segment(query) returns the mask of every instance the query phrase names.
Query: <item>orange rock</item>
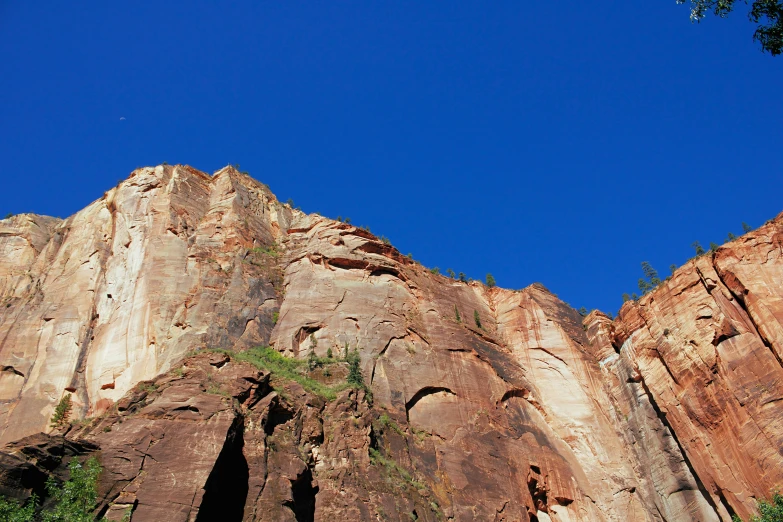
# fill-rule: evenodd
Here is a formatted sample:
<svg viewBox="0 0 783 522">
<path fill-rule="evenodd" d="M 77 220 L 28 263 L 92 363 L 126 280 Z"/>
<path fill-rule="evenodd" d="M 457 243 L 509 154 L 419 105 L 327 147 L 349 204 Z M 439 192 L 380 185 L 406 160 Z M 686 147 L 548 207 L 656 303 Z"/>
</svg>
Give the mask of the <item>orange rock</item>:
<svg viewBox="0 0 783 522">
<path fill-rule="evenodd" d="M 93 415 L 120 398 L 138 382 L 156 377 L 196 347 L 240 348 L 265 343 L 273 325 L 272 315 L 279 305 L 274 268 L 250 250 L 279 241 L 279 228 L 287 229 L 295 212 L 279 203 L 265 186 L 228 166 L 211 177 L 188 166 L 141 168 L 94 203 L 65 221 L 25 214 L 0 223 L 0 362 L 11 370 L 0 372 L 0 398 L 7 406 L 0 410 L 0 441 L 9 441 L 47 428 L 50 415 L 65 390 L 73 390 L 77 416 Z"/>
<path fill-rule="evenodd" d="M 747 519 L 755 510 L 755 499 L 764 498 L 783 484 L 783 369 L 780 358 L 783 347 L 783 258 L 780 244 L 782 216 L 763 227 L 685 265 L 657 289 L 634 303 L 626 303 L 614 324 L 599 326 L 596 318 L 589 322 L 587 330 L 608 332 L 591 337 L 597 344 L 608 348 L 607 338 L 610 334 L 619 353 L 615 370 L 604 368 L 622 379 L 622 365 L 628 367 L 630 383 L 615 382 L 612 392 L 618 404 L 629 403 L 621 397 L 639 381 L 646 396 L 676 443 L 703 496 L 722 520 L 729 520 L 732 513 Z"/>
<path fill-rule="evenodd" d="M 749 517 L 758 499 L 783 484 L 783 216 L 704 257 L 689 262 L 653 292 L 622 307 L 615 321 L 597 311 L 583 318 L 538 283 L 518 292 L 461 282 L 433 274 L 366 230 L 282 206 L 264 185 L 229 167 L 209 176 L 187 166 L 141 168 L 100 200 L 64 221 L 25 214 L 0 223 L 0 440 L 8 441 L 48 429 L 49 417 L 66 389 L 74 394 L 74 417 L 103 414 L 90 426 L 73 433 L 100 445 L 104 464 L 118 482 L 106 485 L 109 519 L 121 519 L 127 506 L 137 506 L 133 520 L 176 520 L 211 516 L 218 496 L 229 495 L 233 518 L 289 520 L 419 520 L 658 521 L 729 521 L 732 514 Z M 289 381 L 279 395 L 268 388 L 265 375 L 221 352 L 195 356 L 179 374 L 163 375 L 200 347 L 240 350 L 263 343 L 290 357 L 340 355 L 356 350 L 372 402 L 364 391 L 345 390 L 331 403 Z M 342 362 L 331 377 L 319 369 L 307 374 L 317 380 L 344 378 L 349 366 Z"/>
</svg>

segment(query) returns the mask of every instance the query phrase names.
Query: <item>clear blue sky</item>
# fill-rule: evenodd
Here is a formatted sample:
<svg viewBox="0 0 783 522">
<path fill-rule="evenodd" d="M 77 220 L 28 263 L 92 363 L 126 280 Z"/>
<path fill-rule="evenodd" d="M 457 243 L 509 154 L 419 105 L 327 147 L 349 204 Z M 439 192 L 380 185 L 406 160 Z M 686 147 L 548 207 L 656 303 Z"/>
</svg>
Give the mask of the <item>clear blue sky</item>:
<svg viewBox="0 0 783 522">
<path fill-rule="evenodd" d="M 742 13 L 692 26 L 687 9 L 673 0 L 637 2 L 230 2 L 95 2 L 88 8 L 77 2 L 0 2 L 0 163 L 2 170 L 0 213 L 34 212 L 65 217 L 85 206 L 138 166 L 182 162 L 209 172 L 234 162 L 270 186 L 282 201 L 291 198 L 306 211 L 351 217 L 429 266 L 450 267 L 478 279 L 491 272 L 502 287 L 520 288 L 539 280 L 573 306 L 617 311 L 623 292 L 635 292 L 641 261 L 648 260 L 662 273 L 691 256 L 691 242 L 722 242 L 728 232 L 740 233 L 743 220 L 756 227 L 783 210 L 781 146 L 783 135 L 783 59 L 762 54 L 752 39 L 753 26 Z"/>
</svg>

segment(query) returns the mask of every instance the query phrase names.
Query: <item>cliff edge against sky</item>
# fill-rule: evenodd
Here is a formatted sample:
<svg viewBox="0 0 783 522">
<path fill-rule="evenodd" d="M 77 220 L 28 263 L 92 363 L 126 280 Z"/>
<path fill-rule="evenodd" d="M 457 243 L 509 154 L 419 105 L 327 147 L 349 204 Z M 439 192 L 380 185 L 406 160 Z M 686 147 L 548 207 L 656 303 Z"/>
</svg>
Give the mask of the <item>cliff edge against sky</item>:
<svg viewBox="0 0 783 522">
<path fill-rule="evenodd" d="M 47 430 L 54 407 L 67 392 L 73 395 L 76 418 L 89 419 L 62 438 L 36 444 L 81 444 L 72 455 L 99 452 L 105 471 L 101 480 L 101 512 L 118 521 L 130 507 L 133 520 L 213 520 L 218 498 L 225 498 L 225 520 L 360 520 L 649 521 L 729 521 L 731 515 L 750 516 L 756 504 L 783 481 L 783 216 L 687 264 L 651 293 L 624 305 L 615 321 L 597 311 L 584 318 L 539 284 L 517 291 L 461 282 L 433 273 L 365 230 L 281 204 L 266 186 L 228 166 L 211 176 L 184 165 L 140 169 L 88 207 L 65 220 L 27 214 L 0 221 L 0 433 L 9 459 L 41 467 L 23 450 Z M 265 345 L 298 359 L 357 350 L 367 391 L 346 388 L 330 400 L 290 382 L 271 387 L 270 375 L 229 354 Z M 18 480 L 3 486 L 21 495 L 35 488 Z M 345 378 L 344 365 L 335 364 L 334 375 L 317 375 L 325 382 Z"/>
</svg>

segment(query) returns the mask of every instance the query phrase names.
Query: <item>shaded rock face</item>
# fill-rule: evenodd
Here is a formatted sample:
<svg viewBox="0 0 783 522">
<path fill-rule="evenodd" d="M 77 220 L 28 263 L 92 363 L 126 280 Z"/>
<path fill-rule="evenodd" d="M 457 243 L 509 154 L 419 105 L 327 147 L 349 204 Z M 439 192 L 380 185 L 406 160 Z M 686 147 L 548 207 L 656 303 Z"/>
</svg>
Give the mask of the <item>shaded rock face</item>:
<svg viewBox="0 0 783 522">
<path fill-rule="evenodd" d="M 23 501 L 33 494 L 43 500 L 46 496 L 46 482 L 49 476 L 60 482 L 69 479 L 67 468 L 72 459 L 82 462 L 99 449 L 96 444 L 76 439 L 68 439 L 61 435 L 49 435 L 38 433 L 7 445 L 0 452 L 0 495 Z"/>
<path fill-rule="evenodd" d="M 53 408 L 67 390 L 75 394 L 76 417 L 97 416 L 90 424 L 69 431 L 68 441 L 96 445 L 103 467 L 101 511 L 117 521 L 131 508 L 133 520 L 265 520 L 728 521 L 733 513 L 745 517 L 772 488 L 781 487 L 783 318 L 783 217 L 687 265 L 655 291 L 623 307 L 616 321 L 596 311 L 584 319 L 539 284 L 519 291 L 462 283 L 431 273 L 363 229 L 281 206 L 265 186 L 228 167 L 210 176 L 185 166 L 141 169 L 88 208 L 64 221 L 29 215 L 0 221 L 0 423 L 3 442 L 45 430 Z M 181 362 L 187 353 L 204 347 L 237 350 L 268 344 L 287 356 L 301 358 L 357 350 L 370 398 L 363 390 L 345 390 L 331 403 L 292 383 L 272 382 L 268 373 L 224 355 L 201 354 Z M 33 464 L 9 450 L 9 471 Z M 9 488 L 21 499 L 31 489 L 8 478 Z"/>
<path fill-rule="evenodd" d="M 139 385 L 100 418 L 72 427 L 65 437 L 39 434 L 11 444 L 0 455 L 0 490 L 17 498 L 25 498 L 42 484 L 50 474 L 62 480 L 70 458 L 99 457 L 103 470 L 100 478 L 98 516 L 120 521 L 130 513 L 133 521 L 253 521 L 374 520 L 382 514 L 385 520 L 436 520 L 443 517 L 431 486 L 395 463 L 411 457 L 389 422 L 379 422 L 377 411 L 370 406 L 363 391 L 345 390 L 331 403 L 312 395 L 295 383 L 277 382 L 273 391 L 268 373 L 224 355 L 201 354 L 187 359 L 179 370 Z M 19 478 L 32 473 L 36 480 Z M 388 442 L 388 431 L 397 438 Z"/>
</svg>

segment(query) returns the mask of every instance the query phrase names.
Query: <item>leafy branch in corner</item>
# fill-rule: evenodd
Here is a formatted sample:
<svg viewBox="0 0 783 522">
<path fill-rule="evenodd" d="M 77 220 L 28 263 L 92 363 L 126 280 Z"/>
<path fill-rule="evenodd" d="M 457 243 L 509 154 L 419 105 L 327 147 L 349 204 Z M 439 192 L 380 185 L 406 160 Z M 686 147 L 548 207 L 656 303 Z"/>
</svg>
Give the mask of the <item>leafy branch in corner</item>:
<svg viewBox="0 0 783 522">
<path fill-rule="evenodd" d="M 39 517 L 35 517 L 38 506 L 38 498 L 34 493 L 24 505 L 10 499 L 0 496 L 0 521 L 17 522 L 31 522 L 38 520 L 45 522 L 91 522 L 95 521 L 94 511 L 97 501 L 97 484 L 101 469 L 96 457 L 92 457 L 82 464 L 76 459 L 72 459 L 69 465 L 70 478 L 61 484 L 50 475 L 45 485 L 47 493 L 54 501 L 53 505 L 46 504 Z"/>
<path fill-rule="evenodd" d="M 748 15 L 749 20 L 757 26 L 753 36 L 754 40 L 761 44 L 761 50 L 775 56 L 780 55 L 783 51 L 783 3 L 779 0 L 753 0 Z M 690 3 L 691 9 L 690 20 L 696 23 L 701 22 L 710 12 L 721 18 L 726 18 L 734 9 L 736 0 L 677 0 L 678 4 Z"/>
</svg>

